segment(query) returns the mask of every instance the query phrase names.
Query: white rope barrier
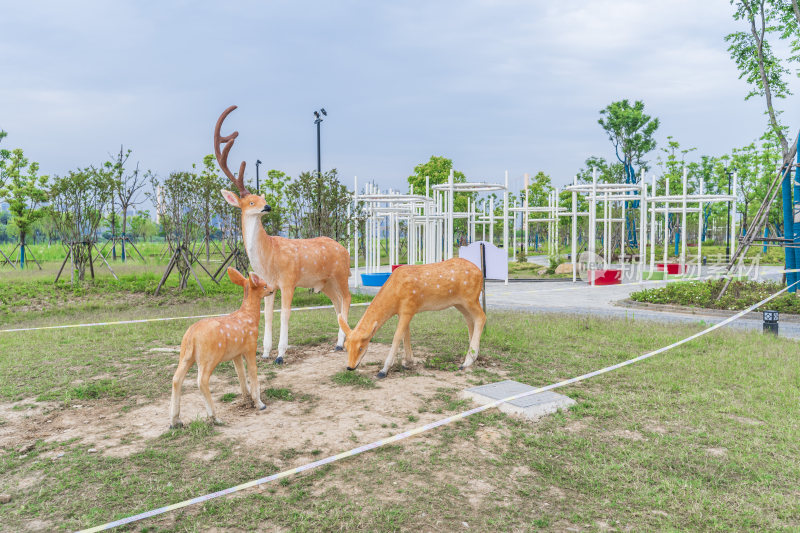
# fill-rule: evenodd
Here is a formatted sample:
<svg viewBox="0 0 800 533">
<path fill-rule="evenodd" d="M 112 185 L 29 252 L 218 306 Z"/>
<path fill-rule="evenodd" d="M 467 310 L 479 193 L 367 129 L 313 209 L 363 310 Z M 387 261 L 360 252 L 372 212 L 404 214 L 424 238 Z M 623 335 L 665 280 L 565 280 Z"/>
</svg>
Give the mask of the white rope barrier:
<svg viewBox="0 0 800 533">
<path fill-rule="evenodd" d="M 49 326 L 5 329 L 0 330 L 1 333 L 32 331 L 58 329 L 79 328 L 103 326 L 109 326 L 129 324 L 137 324 L 153 322 L 183 320 L 207 318 L 224 316 L 230 313 L 223 313 L 219 314 L 199 315 L 190 316 L 140 319 L 106 322 L 89 323 Z M 321 306 L 312 306 L 291 308 L 291 312 L 300 311 L 316 310 L 327 309 L 333 309 L 333 305 L 323 305 Z M 360 303 L 351 304 L 350 307 L 363 306 L 369 305 L 369 301 Z M 279 313 L 281 309 L 276 309 L 273 313 Z M 265 314 L 262 309 L 261 314 Z"/>
</svg>

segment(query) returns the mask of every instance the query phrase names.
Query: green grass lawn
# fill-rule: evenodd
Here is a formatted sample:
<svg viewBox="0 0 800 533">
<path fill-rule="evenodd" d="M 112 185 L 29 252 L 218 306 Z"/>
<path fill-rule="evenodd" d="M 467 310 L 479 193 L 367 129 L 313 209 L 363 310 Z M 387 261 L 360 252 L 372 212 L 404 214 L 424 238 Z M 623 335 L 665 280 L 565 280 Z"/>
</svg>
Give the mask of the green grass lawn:
<svg viewBox="0 0 800 533">
<path fill-rule="evenodd" d="M 273 530 L 304 531 L 457 531 L 598 530 L 797 530 L 800 526 L 800 383 L 796 341 L 722 329 L 655 358 L 561 390 L 579 403 L 570 410 L 530 424 L 491 410 L 450 426 L 265 487 L 151 519 L 127 529 L 139 531 Z M 81 438 L 34 441 L 32 450 L 5 448 L 0 451 L 0 492 L 12 495 L 12 502 L 0 506 L 0 531 L 75 530 L 200 495 L 276 472 L 285 461 L 304 453 L 317 458 L 319 450 L 306 450 L 302 441 L 291 449 L 278 450 L 223 438 L 215 427 L 196 419 L 183 430 L 167 431 L 164 412 L 164 431 L 143 443 L 143 449 L 123 458 L 93 453 Z M 166 322 L 140 325 L 0 334 L 0 414 L 0 437 L 12 416 L 40 404 L 47 405 L 40 417 L 53 416 L 80 405 L 82 409 L 122 412 L 168 398 L 176 354 L 149 351 L 153 347 L 178 345 L 188 323 Z M 506 312 L 491 312 L 479 362 L 468 378 L 477 384 L 510 377 L 533 385 L 544 385 L 636 356 L 694 333 L 704 326 Z M 442 370 L 455 373 L 466 349 L 466 327 L 457 311 L 421 314 L 412 322 L 412 344 L 429 354 L 420 372 Z M 293 313 L 290 332 L 292 344 L 332 344 L 337 331 L 330 310 Z M 445 388 L 421 394 L 445 417 L 470 405 Z M 359 390 L 368 395 L 373 365 L 356 372 L 330 375 L 341 391 Z M 264 386 L 261 392 L 270 405 L 306 401 L 308 391 Z M 375 340 L 389 343 L 397 321 L 393 319 L 380 330 Z M 158 310 L 167 314 L 188 310 L 188 304 L 162 302 Z M 412 427 L 420 414 L 397 406 L 398 414 Z M 83 319 L 85 308 L 58 315 L 66 323 Z M 223 307 L 229 303 L 228 295 L 218 294 L 202 305 Z M 36 322 L 37 310 L 15 314 L 22 323 Z M 262 383 L 286 368 L 260 368 Z M 217 372 L 226 379 L 234 379 L 233 367 L 225 362 Z M 127 317 L 125 309 L 108 308 L 104 317 Z M 337 410 L 370 409 L 334 401 Z M 214 455 L 209 462 L 192 458 L 207 453 Z M 345 438 L 337 452 L 355 445 Z M 351 325 L 364 311 L 353 308 Z M 389 379 L 380 383 L 381 391 L 396 382 Z M 189 378 L 183 389 L 195 386 Z"/>
<path fill-rule="evenodd" d="M 0 285 L 0 326 L 21 323 L 28 325 L 50 324 L 54 320 L 66 320 L 77 319 L 95 322 L 112 316 L 135 317 L 143 313 L 149 316 L 168 316 L 163 313 L 178 312 L 188 314 L 202 314 L 227 311 L 238 307 L 242 300 L 242 289 L 231 282 L 227 276 L 223 276 L 218 284 L 205 274 L 199 276 L 205 292 L 205 296 L 192 278 L 184 291 L 178 291 L 178 276 L 175 270 L 165 283 L 157 297 L 153 294 L 163 274 L 164 266 L 129 263 L 116 268 L 118 279 L 101 270 L 94 281 L 72 284 L 68 279 L 54 283 L 54 273 L 50 271 L 5 272 Z M 313 293 L 307 289 L 297 288 L 293 298 L 293 306 L 298 307 L 330 304 L 328 297 L 320 293 Z M 352 303 L 371 301 L 370 296 L 352 294 Z M 281 291 L 277 291 L 275 309 L 280 309 Z"/>
</svg>

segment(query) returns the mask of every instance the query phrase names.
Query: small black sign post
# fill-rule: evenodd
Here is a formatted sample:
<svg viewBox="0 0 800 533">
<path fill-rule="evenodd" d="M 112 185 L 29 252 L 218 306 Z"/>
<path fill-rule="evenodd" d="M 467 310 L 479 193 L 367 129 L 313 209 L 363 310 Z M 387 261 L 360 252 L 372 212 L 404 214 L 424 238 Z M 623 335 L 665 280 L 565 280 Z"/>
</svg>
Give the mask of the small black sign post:
<svg viewBox="0 0 800 533">
<path fill-rule="evenodd" d="M 763 333 L 769 333 L 776 336 L 778 335 L 778 330 L 779 312 L 772 310 L 763 311 Z"/>
<path fill-rule="evenodd" d="M 486 280 L 487 272 L 486 265 L 485 248 L 485 244 L 481 242 L 480 247 L 481 267 L 483 279 L 482 302 L 483 310 L 486 314 Z"/>
</svg>

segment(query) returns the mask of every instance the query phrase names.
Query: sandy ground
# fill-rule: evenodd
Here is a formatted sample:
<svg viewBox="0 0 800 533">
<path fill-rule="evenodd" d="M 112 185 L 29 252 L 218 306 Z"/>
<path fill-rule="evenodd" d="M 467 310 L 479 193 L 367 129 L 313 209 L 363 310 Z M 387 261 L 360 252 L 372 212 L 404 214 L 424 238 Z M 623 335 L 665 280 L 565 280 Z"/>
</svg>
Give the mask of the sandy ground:
<svg viewBox="0 0 800 533">
<path fill-rule="evenodd" d="M 335 453 L 447 416 L 427 411 L 420 413 L 420 406 L 437 407 L 430 402 L 441 389 L 457 391 L 469 386 L 470 373 L 434 371 L 423 368 L 419 352 L 414 366 L 410 371 L 391 371 L 386 379 L 376 381 L 377 388 L 368 389 L 334 384 L 331 377 L 345 368 L 345 354 L 332 351 L 326 346 L 290 348 L 286 358 L 287 364 L 278 367 L 266 362 L 259 362 L 259 375 L 262 391 L 268 388 L 289 388 L 298 399 L 292 401 L 266 400 L 267 408 L 260 412 L 238 398 L 229 404 L 219 400 L 226 393 L 240 393 L 238 381 L 212 375 L 211 390 L 218 414 L 225 424 L 218 427 L 219 437 L 233 439 L 235 449 L 241 446 L 255 447 L 274 460 L 278 466 L 307 462 L 315 449 L 324 454 Z M 165 395 L 154 401 L 139 399 L 136 406 L 122 413 L 119 403 L 100 400 L 74 404 L 67 408 L 57 404 L 42 404 L 30 409 L 14 409 L 14 404 L 0 404 L 0 415 L 6 422 L 0 429 L 0 448 L 23 449 L 37 440 L 56 441 L 78 438 L 99 453 L 122 458 L 145 448 L 145 442 L 167 431 L 170 399 L 166 390 Z M 205 415 L 205 406 L 191 372 L 183 386 L 181 417 L 184 424 Z M 390 346 L 373 343 L 357 371 L 373 379 L 380 367 L 369 363 L 383 362 Z M 281 462 L 278 452 L 291 448 L 297 451 L 291 461 Z M 197 460 L 212 460 L 215 452 L 198 453 Z M 497 372 L 491 361 L 484 363 Z M 166 371 L 174 372 L 174 365 Z"/>
</svg>

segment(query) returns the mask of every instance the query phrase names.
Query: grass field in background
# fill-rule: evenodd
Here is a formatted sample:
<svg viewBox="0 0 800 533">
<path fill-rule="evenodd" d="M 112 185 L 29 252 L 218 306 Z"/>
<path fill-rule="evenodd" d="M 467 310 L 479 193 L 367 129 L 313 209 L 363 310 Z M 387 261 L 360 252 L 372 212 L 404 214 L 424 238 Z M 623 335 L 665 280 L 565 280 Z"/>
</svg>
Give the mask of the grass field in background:
<svg viewBox="0 0 800 533">
<path fill-rule="evenodd" d="M 582 530 L 794 530 L 800 527 L 800 461 L 800 391 L 797 380 L 800 368 L 796 341 L 722 329 L 649 360 L 562 390 L 579 403 L 568 411 L 530 424 L 491 410 L 416 438 L 282 481 L 261 492 L 249 491 L 142 522 L 133 529 L 151 531 L 256 530 L 327 531 L 467 530 L 477 531 L 562 530 L 570 527 Z M 21 479 L 25 488 L 13 491 L 13 502 L 0 506 L 0 531 L 19 531 L 35 523 L 49 529 L 76 530 L 230 486 L 278 471 L 277 457 L 292 457 L 302 446 L 279 452 L 236 446 L 199 419 L 183 430 L 169 431 L 147 441 L 143 450 L 123 459 L 90 452 L 81 439 L 36 442 L 32 451 L 0 450 L 0 492 L 10 491 Z M 0 335 L 0 404 L 23 406 L 52 401 L 54 410 L 106 406 L 122 411 L 168 397 L 176 355 L 147 351 L 153 345 L 178 345 L 188 323 L 161 323 Z M 703 325 L 660 325 L 650 322 L 491 311 L 482 343 L 481 358 L 471 376 L 478 382 L 496 381 L 506 376 L 533 385 L 543 385 L 615 363 L 668 344 L 699 330 Z M 459 313 L 452 311 L 419 314 L 411 324 L 412 344 L 429 351 L 424 367 L 456 372 L 466 348 L 466 327 Z M 333 343 L 337 330 L 329 310 L 292 314 L 292 344 Z M 436 396 L 444 417 L 469 405 L 445 389 Z M 199 309 L 190 304 L 164 301 L 157 310 L 167 314 Z M 376 342 L 390 342 L 397 319 L 392 319 L 377 333 Z M 83 321 L 89 311 L 79 307 L 58 317 L 67 322 Z M 204 299 L 204 306 L 227 306 L 230 296 L 221 292 Z M 272 391 L 284 401 L 302 401 L 303 391 Z M 128 317 L 129 310 L 109 308 L 102 315 L 108 319 Z M 37 322 L 37 310 L 17 312 L 20 323 Z M 226 362 L 218 372 L 233 380 L 233 368 Z M 191 459 L 205 453 L 217 454 L 210 462 Z M 351 324 L 363 313 L 363 308 L 353 308 Z M 369 380 L 374 367 L 356 374 Z M 474 490 L 486 490 L 478 500 Z M 341 451 L 354 445 L 346 440 Z M 341 409 L 363 408 L 342 404 Z"/>
</svg>

